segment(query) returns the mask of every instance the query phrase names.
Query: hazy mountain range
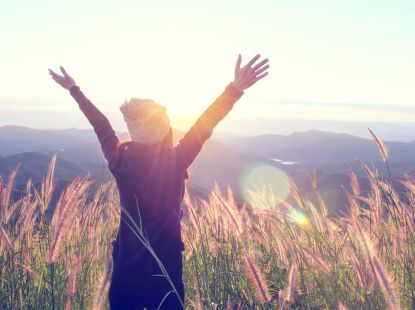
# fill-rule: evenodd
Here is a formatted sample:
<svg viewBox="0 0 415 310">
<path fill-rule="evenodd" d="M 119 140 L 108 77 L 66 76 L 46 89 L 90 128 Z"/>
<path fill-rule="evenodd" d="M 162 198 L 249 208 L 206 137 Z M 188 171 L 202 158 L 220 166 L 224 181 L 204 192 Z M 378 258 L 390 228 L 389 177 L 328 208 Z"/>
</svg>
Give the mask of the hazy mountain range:
<svg viewBox="0 0 415 310">
<path fill-rule="evenodd" d="M 354 168 L 361 179 L 363 191 L 367 189 L 364 172 L 360 167 L 359 160 L 375 167 L 381 174 L 386 172 L 385 165 L 381 160 L 375 141 L 350 135 L 317 131 L 309 131 L 287 135 L 264 135 L 234 139 L 218 140 L 212 139 L 208 141 L 195 161 L 190 168 L 191 176 L 188 186 L 191 195 L 206 198 L 216 182 L 223 190 L 229 185 L 234 190 L 239 201 L 242 201 L 239 185 L 242 176 L 247 167 L 263 163 L 283 171 L 295 180 L 304 195 L 314 196 L 314 191 L 311 185 L 310 177 L 315 178 L 320 192 L 337 209 L 343 209 L 345 202 L 342 187 L 349 188 L 349 179 L 346 172 L 345 163 Z M 65 184 L 80 174 L 87 174 L 99 182 L 110 177 L 94 132 L 90 130 L 69 129 L 61 130 L 37 130 L 19 126 L 0 126 L 0 175 L 4 180 L 16 166 L 20 164 L 19 172 L 16 181 L 17 188 L 22 189 L 29 178 L 36 184 L 41 181 L 49 163 L 52 154 L 56 153 L 58 157 L 55 175 L 60 184 Z M 415 172 L 415 142 L 385 142 L 389 152 L 391 172 L 394 178 L 402 178 Z M 183 134 L 179 131 L 175 131 L 176 142 Z M 122 139 L 127 139 L 126 134 L 120 134 Z"/>
</svg>

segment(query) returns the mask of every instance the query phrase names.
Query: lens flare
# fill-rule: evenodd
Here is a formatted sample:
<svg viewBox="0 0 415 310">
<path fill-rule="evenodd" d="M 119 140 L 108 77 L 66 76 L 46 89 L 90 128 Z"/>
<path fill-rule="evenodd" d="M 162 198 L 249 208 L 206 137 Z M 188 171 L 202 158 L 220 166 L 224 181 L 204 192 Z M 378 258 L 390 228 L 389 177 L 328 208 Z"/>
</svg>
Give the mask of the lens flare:
<svg viewBox="0 0 415 310">
<path fill-rule="evenodd" d="M 297 224 L 301 226 L 305 226 L 308 224 L 308 220 L 304 213 L 301 211 L 295 208 L 291 208 L 289 211 L 289 215 Z"/>
<path fill-rule="evenodd" d="M 291 190 L 290 188 L 289 179 L 285 172 L 272 165 L 261 163 L 257 163 L 247 167 L 243 172 L 239 180 L 239 190 L 246 202 L 247 202 L 255 208 L 265 209 L 266 208 L 272 208 L 288 198 Z"/>
</svg>

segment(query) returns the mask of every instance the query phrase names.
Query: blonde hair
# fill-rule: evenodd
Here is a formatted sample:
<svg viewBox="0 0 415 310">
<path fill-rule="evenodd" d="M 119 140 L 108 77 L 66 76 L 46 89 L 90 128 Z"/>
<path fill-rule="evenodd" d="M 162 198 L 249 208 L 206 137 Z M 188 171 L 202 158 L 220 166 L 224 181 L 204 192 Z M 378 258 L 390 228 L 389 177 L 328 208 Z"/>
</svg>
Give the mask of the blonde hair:
<svg viewBox="0 0 415 310">
<path fill-rule="evenodd" d="M 169 131 L 170 127 L 170 122 L 166 108 L 150 99 L 145 99 L 131 98 L 130 100 L 126 101 L 119 107 L 122 113 L 125 121 L 132 141 L 133 141 L 145 144 L 151 144 L 159 142 L 165 138 Z"/>
</svg>

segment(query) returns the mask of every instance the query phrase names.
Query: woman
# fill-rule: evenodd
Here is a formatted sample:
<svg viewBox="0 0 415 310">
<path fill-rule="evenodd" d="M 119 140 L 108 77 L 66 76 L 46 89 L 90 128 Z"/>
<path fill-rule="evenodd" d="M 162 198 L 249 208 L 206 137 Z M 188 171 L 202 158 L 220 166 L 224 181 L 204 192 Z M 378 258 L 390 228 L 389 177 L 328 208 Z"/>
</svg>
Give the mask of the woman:
<svg viewBox="0 0 415 310">
<path fill-rule="evenodd" d="M 58 84 L 69 91 L 93 127 L 97 135 L 110 170 L 116 181 L 120 196 L 122 210 L 119 230 L 116 239 L 113 243 L 113 270 L 109 296 L 111 309 L 156 309 L 161 303 L 161 309 L 182 309 L 184 302 L 184 289 L 182 279 L 182 252 L 184 248 L 181 236 L 181 212 L 180 207 L 184 194 L 188 168 L 195 158 L 219 121 L 224 118 L 245 90 L 267 75 L 268 59 L 258 62 L 261 55 L 257 55 L 241 68 L 241 56 L 239 55 L 235 69 L 235 79 L 216 100 L 212 103 L 180 141 L 177 146 L 173 146 L 172 131 L 165 108 L 150 100 L 142 100 L 134 98 L 126 102 L 120 107 L 132 141 L 121 144 L 108 120 L 84 95 L 71 77 L 61 68 L 62 76 L 49 69 L 52 77 Z M 153 252 L 138 238 L 131 227 L 139 227 L 148 239 Z M 161 263 L 170 280 L 162 276 Z M 158 262 L 153 255 L 157 254 Z"/>
</svg>

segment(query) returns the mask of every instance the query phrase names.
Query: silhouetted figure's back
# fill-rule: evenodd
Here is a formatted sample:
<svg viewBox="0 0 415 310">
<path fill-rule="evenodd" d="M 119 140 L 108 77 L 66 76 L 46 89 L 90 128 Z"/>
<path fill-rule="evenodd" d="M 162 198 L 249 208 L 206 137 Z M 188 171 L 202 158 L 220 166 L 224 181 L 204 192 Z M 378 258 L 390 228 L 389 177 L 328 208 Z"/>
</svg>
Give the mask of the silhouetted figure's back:
<svg viewBox="0 0 415 310">
<path fill-rule="evenodd" d="M 120 201 L 122 206 L 119 232 L 113 244 L 113 270 L 110 294 L 111 309 L 120 309 L 157 308 L 163 297 L 173 289 L 165 278 L 158 276 L 162 273 L 156 261 L 131 229 L 136 226 L 130 221 L 131 217 L 138 226 L 142 223 L 142 228 L 149 240 L 152 247 L 166 269 L 180 297 L 184 301 L 184 290 L 182 280 L 182 252 L 184 248 L 181 236 L 181 203 L 184 194 L 187 169 L 200 151 L 205 141 L 211 136 L 213 129 L 219 121 L 223 119 L 243 93 L 229 85 L 224 92 L 202 115 L 176 146 L 172 148 L 172 130 L 170 129 L 164 141 L 153 144 L 143 144 L 135 142 L 120 143 L 108 120 L 83 94 L 77 86 L 72 87 L 70 91 L 96 132 L 111 171 L 116 180 L 120 195 Z M 162 309 L 180 309 L 181 307 L 176 294 L 170 294 L 163 303 Z"/>
</svg>

